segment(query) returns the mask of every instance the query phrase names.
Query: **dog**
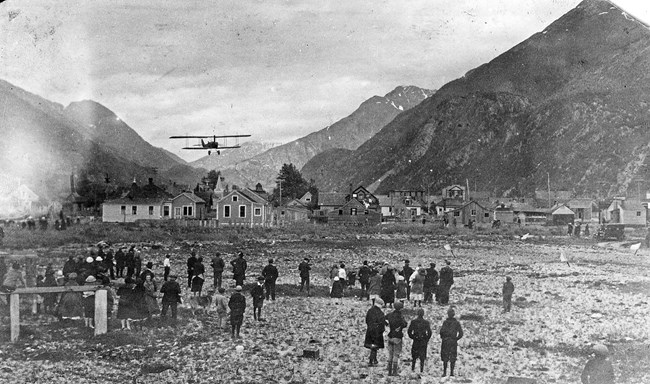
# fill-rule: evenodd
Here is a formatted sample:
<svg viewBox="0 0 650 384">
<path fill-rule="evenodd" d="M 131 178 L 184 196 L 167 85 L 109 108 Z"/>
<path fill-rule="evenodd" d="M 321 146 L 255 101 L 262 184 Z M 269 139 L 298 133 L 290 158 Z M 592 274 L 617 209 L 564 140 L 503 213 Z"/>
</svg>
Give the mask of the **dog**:
<svg viewBox="0 0 650 384">
<path fill-rule="evenodd" d="M 211 306 L 212 302 L 212 295 L 208 295 L 206 296 L 191 296 L 188 298 L 188 302 L 194 316 L 196 316 L 196 312 L 202 309 L 205 314 Z"/>
</svg>

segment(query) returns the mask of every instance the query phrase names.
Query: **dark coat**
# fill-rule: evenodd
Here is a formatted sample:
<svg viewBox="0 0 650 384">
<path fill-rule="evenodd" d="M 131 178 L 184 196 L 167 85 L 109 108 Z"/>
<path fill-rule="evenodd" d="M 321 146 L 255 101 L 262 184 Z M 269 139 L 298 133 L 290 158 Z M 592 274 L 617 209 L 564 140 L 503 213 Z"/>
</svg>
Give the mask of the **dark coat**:
<svg viewBox="0 0 650 384">
<path fill-rule="evenodd" d="M 391 338 L 403 338 L 403 329 L 407 327 L 408 324 L 402 315 L 401 311 L 395 310 L 386 316 L 386 320 L 389 326 L 389 330 L 388 337 Z"/>
<path fill-rule="evenodd" d="M 363 265 L 359 268 L 358 273 L 358 278 L 360 283 L 364 284 L 368 284 L 369 282 L 371 272 L 371 268 L 367 265 Z"/>
<path fill-rule="evenodd" d="M 366 318 L 367 329 L 364 342 L 364 346 L 367 348 L 372 349 L 384 348 L 384 341 L 383 334 L 385 327 L 385 316 L 381 309 L 374 305 L 367 311 Z"/>
<path fill-rule="evenodd" d="M 246 301 L 244 296 L 240 292 L 236 292 L 231 295 L 229 300 L 228 305 L 231 311 L 231 318 L 238 319 L 243 318 L 246 306 Z"/>
<path fill-rule="evenodd" d="M 457 353 L 457 341 L 463 337 L 463 331 L 461 325 L 455 318 L 448 318 L 444 321 L 440 331 L 440 336 L 442 340 L 441 349 L 441 357 L 443 361 L 456 361 Z"/>
<path fill-rule="evenodd" d="M 308 278 L 310 274 L 310 270 L 311 268 L 308 262 L 304 261 L 300 263 L 298 269 L 300 272 L 300 277 L 303 278 Z"/>
<path fill-rule="evenodd" d="M 596 357 L 588 361 L 585 366 L 581 375 L 581 382 L 584 384 L 610 384 L 614 383 L 614 374 L 612 364 L 608 359 L 597 355 Z"/>
<path fill-rule="evenodd" d="M 177 281 L 173 280 L 168 280 L 161 287 L 160 291 L 163 295 L 162 300 L 163 303 L 181 303 L 181 289 L 180 285 Z"/>
<path fill-rule="evenodd" d="M 504 297 L 512 297 L 512 296 L 514 292 L 514 284 L 510 281 L 506 281 L 503 285 L 502 292 Z"/>
<path fill-rule="evenodd" d="M 272 282 L 274 283 L 277 279 L 279 275 L 277 267 L 271 264 L 267 264 L 264 268 L 262 272 L 262 276 L 265 277 L 265 282 Z"/>
<path fill-rule="evenodd" d="M 414 271 L 414 269 L 407 265 L 405 265 L 402 270 L 398 273 L 406 279 L 404 280 L 408 280 L 413 273 Z"/>
<path fill-rule="evenodd" d="M 381 282 L 381 287 L 380 296 L 386 304 L 395 302 L 395 296 L 396 282 L 395 277 L 392 271 L 387 271 L 383 276 Z"/>
<path fill-rule="evenodd" d="M 439 279 L 439 275 L 435 268 L 428 268 L 427 271 L 426 278 L 425 278 L 423 287 L 426 289 L 435 287 L 437 284 Z"/>
<path fill-rule="evenodd" d="M 265 297 L 263 285 L 256 284 L 251 290 L 251 294 L 253 301 L 253 305 L 256 306 L 256 304 L 260 305 L 262 304 Z"/>
<path fill-rule="evenodd" d="M 121 249 L 117 249 L 119 250 L 115 253 L 115 260 L 117 267 L 124 267 L 126 262 L 126 256 L 122 250 Z"/>
<path fill-rule="evenodd" d="M 432 335 L 430 324 L 427 320 L 419 317 L 411 321 L 407 332 L 409 337 L 413 340 L 412 351 L 412 356 L 421 356 L 426 358 L 427 346 L 430 339 Z"/>
<path fill-rule="evenodd" d="M 137 305 L 135 296 L 133 292 L 133 286 L 126 285 L 118 289 L 116 293 L 119 298 L 118 304 L 117 317 L 119 319 L 131 319 L 136 318 L 137 315 L 135 306 Z"/>
<path fill-rule="evenodd" d="M 448 266 L 444 266 L 440 271 L 440 277 L 439 282 L 440 280 L 440 286 L 446 287 L 450 287 L 454 284 L 453 273 L 452 269 Z"/>
<path fill-rule="evenodd" d="M 335 298 L 342 298 L 343 296 L 343 286 L 342 281 L 338 280 L 333 282 L 332 288 L 331 290 L 330 297 Z"/>
<path fill-rule="evenodd" d="M 241 257 L 239 257 L 231 261 L 231 265 L 233 269 L 233 274 L 236 275 L 245 275 L 245 273 L 247 269 L 247 263 L 245 259 Z"/>
<path fill-rule="evenodd" d="M 214 272 L 219 273 L 223 273 L 223 272 L 225 268 L 225 263 L 223 259 L 221 257 L 217 256 L 212 259 L 212 261 L 211 265 L 214 271 Z"/>
</svg>

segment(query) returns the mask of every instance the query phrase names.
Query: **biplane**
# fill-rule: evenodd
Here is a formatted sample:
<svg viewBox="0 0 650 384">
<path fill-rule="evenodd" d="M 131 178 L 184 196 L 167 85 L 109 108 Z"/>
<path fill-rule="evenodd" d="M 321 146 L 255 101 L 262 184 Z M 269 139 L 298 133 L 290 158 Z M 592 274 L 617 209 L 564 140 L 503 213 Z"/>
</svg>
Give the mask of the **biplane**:
<svg viewBox="0 0 650 384">
<path fill-rule="evenodd" d="M 219 156 L 222 149 L 234 149 L 242 147 L 238 144 L 228 146 L 225 141 L 221 145 L 216 139 L 240 138 L 245 137 L 249 137 L 252 135 L 222 135 L 200 136 L 193 136 L 170 136 L 170 139 L 200 139 L 200 143 L 193 146 L 188 146 L 181 148 L 188 150 L 208 150 L 208 154 L 209 156 L 214 149 Z M 209 139 L 205 142 L 204 139 Z"/>
</svg>

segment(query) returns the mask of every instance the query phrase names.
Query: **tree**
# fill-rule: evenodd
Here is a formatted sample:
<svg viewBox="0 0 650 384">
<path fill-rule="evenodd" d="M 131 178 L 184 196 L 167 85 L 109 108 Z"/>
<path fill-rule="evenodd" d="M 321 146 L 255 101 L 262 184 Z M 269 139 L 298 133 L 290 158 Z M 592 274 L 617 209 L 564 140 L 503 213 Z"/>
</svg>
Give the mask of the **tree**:
<svg viewBox="0 0 650 384">
<path fill-rule="evenodd" d="M 296 167 L 292 163 L 288 164 L 284 163 L 278 175 L 278 187 L 273 190 L 272 199 L 278 205 L 285 201 L 302 197 L 307 191 L 311 191 L 313 196 L 317 194 L 317 190 L 312 181 L 311 183 L 305 180 Z M 282 201 L 280 201 L 280 188 L 282 195 Z"/>
<path fill-rule="evenodd" d="M 207 177 L 210 188 L 214 190 L 218 181 L 221 175 L 219 170 L 219 172 L 215 170 L 212 170 L 208 172 Z"/>
</svg>

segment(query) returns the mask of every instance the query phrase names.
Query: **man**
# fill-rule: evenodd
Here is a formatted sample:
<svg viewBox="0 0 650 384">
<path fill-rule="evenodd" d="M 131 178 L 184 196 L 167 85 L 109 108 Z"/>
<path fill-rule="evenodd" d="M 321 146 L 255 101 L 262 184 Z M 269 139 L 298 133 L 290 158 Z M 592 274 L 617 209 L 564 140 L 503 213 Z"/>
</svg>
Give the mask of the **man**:
<svg viewBox="0 0 650 384">
<path fill-rule="evenodd" d="M 135 272 L 135 246 L 131 246 L 127 252 L 125 258 L 125 264 L 127 271 L 127 277 L 133 277 Z"/>
<path fill-rule="evenodd" d="M 383 334 L 385 327 L 385 316 L 381 309 L 384 304 L 380 297 L 374 300 L 373 304 L 366 314 L 366 321 L 367 329 L 364 342 L 364 347 L 370 349 L 369 363 L 369 367 L 378 366 L 377 353 L 378 350 L 384 348 L 384 343 Z"/>
<path fill-rule="evenodd" d="M 192 249 L 191 253 L 186 262 L 187 270 L 187 282 L 188 288 L 192 288 L 191 287 L 192 280 L 194 276 L 194 266 L 198 260 L 196 256 L 196 252 Z"/>
<path fill-rule="evenodd" d="M 124 272 L 126 260 L 126 256 L 123 251 L 123 248 L 118 248 L 117 252 L 115 253 L 116 273 L 117 277 L 124 277 Z"/>
<path fill-rule="evenodd" d="M 241 293 L 242 287 L 238 285 L 235 289 L 235 292 L 232 294 L 228 303 L 231 313 L 231 334 L 233 339 L 240 338 L 240 330 L 243 322 L 243 318 L 246 306 L 245 297 Z"/>
<path fill-rule="evenodd" d="M 264 300 L 264 292 L 265 278 L 259 275 L 257 283 L 252 289 L 251 294 L 253 302 L 253 310 L 254 320 L 258 321 L 262 321 L 261 314 L 262 309 Z"/>
<path fill-rule="evenodd" d="M 115 279 L 114 257 L 114 255 L 113 250 L 109 248 L 105 255 L 104 260 L 104 262 L 107 268 L 109 273 L 110 279 Z"/>
<path fill-rule="evenodd" d="M 593 347 L 594 357 L 587 362 L 581 375 L 581 382 L 584 384 L 609 384 L 614 383 L 614 374 L 612 364 L 608 357 L 609 352 L 606 346 L 602 344 L 598 344 Z"/>
<path fill-rule="evenodd" d="M 245 273 L 247 269 L 247 263 L 244 257 L 243 252 L 239 252 L 238 257 L 230 262 L 233 270 L 233 278 L 237 286 L 243 286 L 245 278 Z"/>
<path fill-rule="evenodd" d="M 443 305 L 448 304 L 449 300 L 449 293 L 451 288 L 454 283 L 453 275 L 453 271 L 450 267 L 450 261 L 445 260 L 446 265 L 440 270 L 439 279 L 440 283 L 438 288 L 440 293 L 439 296 L 439 303 Z"/>
<path fill-rule="evenodd" d="M 217 252 L 211 262 L 211 265 L 213 269 L 213 275 L 214 279 L 213 284 L 214 287 L 219 288 L 222 286 L 222 275 L 225 268 L 225 263 L 221 256 L 219 252 Z"/>
<path fill-rule="evenodd" d="M 142 258 L 141 251 L 137 249 L 134 249 L 134 262 L 135 270 L 134 272 L 136 277 L 140 276 L 142 269 L 142 262 L 143 262 Z"/>
<path fill-rule="evenodd" d="M 139 277 L 142 281 L 146 281 L 146 276 L 149 275 L 151 276 L 151 280 L 153 281 L 155 277 L 155 273 L 153 271 L 153 262 L 149 261 L 151 262 L 147 262 L 147 263 L 144 270 L 143 270 L 139 276 Z"/>
<path fill-rule="evenodd" d="M 454 376 L 455 363 L 457 359 L 457 343 L 463 336 L 463 331 L 461 325 L 455 318 L 455 312 L 453 308 L 451 308 L 447 311 L 448 317 L 444 322 L 440 330 L 440 336 L 442 340 L 441 349 L 441 358 L 443 362 L 443 377 L 445 377 L 447 373 L 447 368 L 449 363 L 450 369 L 450 376 Z"/>
<path fill-rule="evenodd" d="M 168 254 L 166 254 L 163 263 L 164 271 L 164 275 L 163 277 L 164 281 L 168 281 L 169 276 L 171 268 L 170 255 Z"/>
<path fill-rule="evenodd" d="M 300 263 L 298 267 L 300 278 L 301 279 L 300 286 L 300 291 L 302 292 L 305 285 L 308 297 L 310 293 L 310 271 L 311 267 L 309 263 L 310 259 L 308 258 L 304 258 L 303 262 Z"/>
<path fill-rule="evenodd" d="M 169 280 L 164 283 L 159 291 L 163 294 L 162 301 L 162 306 L 161 319 L 166 317 L 167 310 L 171 307 L 171 312 L 172 320 L 177 321 L 177 306 L 181 301 L 181 289 L 180 284 L 176 281 L 177 277 L 176 275 L 170 275 Z"/>
<path fill-rule="evenodd" d="M 77 266 L 74 256 L 69 256 L 69 258 L 64 264 L 63 269 L 62 271 L 65 277 L 69 276 L 70 273 L 75 273 L 77 269 L 76 264 Z"/>
<path fill-rule="evenodd" d="M 508 313 L 511 309 L 511 303 L 513 294 L 515 289 L 510 276 L 506 276 L 506 282 L 504 282 L 502 290 L 503 298 L 503 311 Z"/>
<path fill-rule="evenodd" d="M 438 285 L 439 275 L 435 268 L 436 264 L 434 263 L 430 263 L 430 268 L 427 269 L 427 271 L 423 287 L 424 299 L 424 303 L 432 303 L 434 294 L 435 294 L 437 302 L 439 296 L 437 292 Z"/>
<path fill-rule="evenodd" d="M 394 311 L 385 317 L 389 326 L 388 341 L 388 351 L 389 355 L 388 368 L 388 376 L 399 376 L 398 367 L 399 357 L 402 351 L 403 337 L 403 330 L 408 325 L 401 312 L 404 304 L 400 302 L 396 302 L 394 305 Z"/>
<path fill-rule="evenodd" d="M 427 352 L 428 343 L 432 335 L 430 323 L 423 318 L 424 314 L 424 309 L 420 308 L 417 311 L 417 318 L 411 321 L 407 332 L 409 336 L 413 341 L 411 353 L 412 357 L 412 370 L 415 370 L 416 359 L 420 359 L 420 372 L 423 373 Z"/>
<path fill-rule="evenodd" d="M 404 259 L 404 265 L 402 269 L 399 273 L 400 275 L 404 277 L 404 278 L 407 283 L 407 301 L 410 300 L 410 290 L 411 292 L 410 284 L 408 284 L 409 279 L 412 274 L 413 274 L 414 270 L 410 266 L 410 260 L 406 259 L 405 261 Z"/>
<path fill-rule="evenodd" d="M 219 286 L 218 292 L 215 296 L 213 301 L 216 309 L 217 317 L 217 323 L 219 328 L 222 329 L 225 327 L 226 321 L 226 317 L 228 309 L 228 301 L 225 296 L 225 288 Z"/>
<path fill-rule="evenodd" d="M 368 264 L 368 260 L 364 260 L 363 265 L 359 268 L 358 273 L 358 278 L 361 286 L 362 292 L 362 300 L 365 296 L 369 301 L 368 292 L 371 269 Z"/>
<path fill-rule="evenodd" d="M 275 301 L 276 293 L 276 281 L 279 275 L 277 267 L 273 265 L 274 260 L 271 257 L 268 261 L 268 265 L 263 268 L 262 275 L 264 279 L 265 297 L 267 301 L 269 298 L 273 301 Z"/>
</svg>

